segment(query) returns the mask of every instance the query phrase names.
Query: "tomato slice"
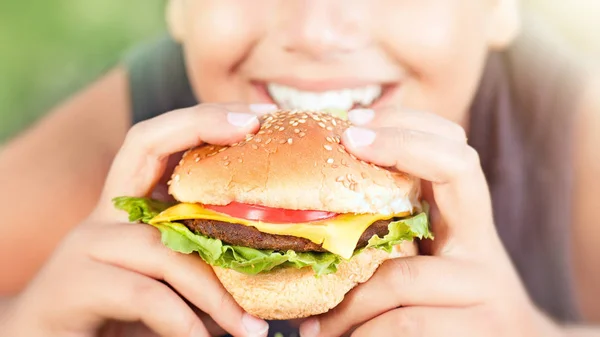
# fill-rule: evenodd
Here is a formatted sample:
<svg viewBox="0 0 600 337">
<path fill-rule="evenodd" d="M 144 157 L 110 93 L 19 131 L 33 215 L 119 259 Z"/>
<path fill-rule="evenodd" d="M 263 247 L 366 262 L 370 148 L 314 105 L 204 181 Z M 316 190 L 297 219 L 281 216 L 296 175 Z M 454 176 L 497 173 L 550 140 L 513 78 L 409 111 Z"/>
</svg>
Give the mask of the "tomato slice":
<svg viewBox="0 0 600 337">
<path fill-rule="evenodd" d="M 234 202 L 224 206 L 208 205 L 204 205 L 204 207 L 213 211 L 226 214 L 232 217 L 241 218 L 254 221 L 259 221 L 271 223 L 301 223 L 322 220 L 332 218 L 338 215 L 337 213 L 322 211 L 288 210 L 290 209 L 273 208 L 257 205 L 253 205 Z"/>
</svg>

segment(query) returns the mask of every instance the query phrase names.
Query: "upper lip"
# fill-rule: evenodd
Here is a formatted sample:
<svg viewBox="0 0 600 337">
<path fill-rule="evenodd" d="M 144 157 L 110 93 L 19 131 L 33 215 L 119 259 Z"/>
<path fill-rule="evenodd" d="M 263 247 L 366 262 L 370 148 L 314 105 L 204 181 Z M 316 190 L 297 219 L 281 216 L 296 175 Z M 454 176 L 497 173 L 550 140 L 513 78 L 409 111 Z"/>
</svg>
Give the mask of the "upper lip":
<svg viewBox="0 0 600 337">
<path fill-rule="evenodd" d="M 254 81 L 258 84 L 278 84 L 304 91 L 318 92 L 335 90 L 339 90 L 359 88 L 371 85 L 378 85 L 387 86 L 393 84 L 388 81 L 369 80 L 352 78 L 324 79 L 315 80 L 313 79 L 304 79 L 289 77 L 282 77 L 266 80 Z"/>
</svg>

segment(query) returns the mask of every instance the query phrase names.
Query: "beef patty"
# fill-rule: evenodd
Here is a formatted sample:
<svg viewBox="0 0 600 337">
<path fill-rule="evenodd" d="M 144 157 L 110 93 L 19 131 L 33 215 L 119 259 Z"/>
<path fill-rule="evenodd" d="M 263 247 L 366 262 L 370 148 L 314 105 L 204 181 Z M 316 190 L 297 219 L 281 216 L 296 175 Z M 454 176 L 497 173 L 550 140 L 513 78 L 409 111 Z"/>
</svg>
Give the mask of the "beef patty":
<svg viewBox="0 0 600 337">
<path fill-rule="evenodd" d="M 193 232 L 200 233 L 209 237 L 216 238 L 228 244 L 239 246 L 252 247 L 258 249 L 281 251 L 292 250 L 298 252 L 308 252 L 312 251 L 325 252 L 321 245 L 316 244 L 307 239 L 286 235 L 269 234 L 261 232 L 254 227 L 212 220 L 198 219 L 182 220 L 182 222 Z M 388 225 L 391 220 L 380 220 L 375 222 L 367 228 L 358 241 L 356 248 L 361 248 L 367 246 L 368 240 L 376 234 L 380 237 L 385 236 L 388 232 Z"/>
</svg>

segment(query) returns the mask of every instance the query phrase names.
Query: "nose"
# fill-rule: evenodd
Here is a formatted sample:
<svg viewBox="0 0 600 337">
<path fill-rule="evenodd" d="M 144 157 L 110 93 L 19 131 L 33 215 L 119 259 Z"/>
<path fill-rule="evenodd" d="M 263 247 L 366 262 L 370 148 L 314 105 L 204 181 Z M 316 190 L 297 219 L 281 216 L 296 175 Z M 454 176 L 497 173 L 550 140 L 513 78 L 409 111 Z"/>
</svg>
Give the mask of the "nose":
<svg viewBox="0 0 600 337">
<path fill-rule="evenodd" d="M 282 48 L 287 52 L 301 54 L 317 59 L 326 59 L 342 53 L 348 53 L 364 47 L 368 42 L 368 33 L 366 29 L 366 24 L 368 13 L 365 9 L 368 5 L 364 6 L 369 0 L 283 0 L 284 15 L 280 15 L 280 23 L 277 28 L 281 34 Z"/>
</svg>

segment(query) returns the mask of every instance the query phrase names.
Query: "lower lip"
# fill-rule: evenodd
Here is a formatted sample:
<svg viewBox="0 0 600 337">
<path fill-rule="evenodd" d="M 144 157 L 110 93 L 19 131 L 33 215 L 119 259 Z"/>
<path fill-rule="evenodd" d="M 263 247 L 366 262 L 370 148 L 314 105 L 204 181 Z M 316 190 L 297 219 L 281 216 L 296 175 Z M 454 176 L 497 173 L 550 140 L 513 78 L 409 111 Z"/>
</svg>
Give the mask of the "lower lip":
<svg viewBox="0 0 600 337">
<path fill-rule="evenodd" d="M 384 84 L 382 87 L 382 92 L 380 96 L 370 105 L 366 107 L 356 105 L 352 108 L 368 108 L 375 109 L 384 106 L 391 100 L 395 93 L 399 90 L 400 86 L 399 84 Z M 273 104 L 277 104 L 268 92 L 266 83 L 262 82 L 252 82 L 252 85 L 258 96 L 261 102 L 269 103 Z"/>
</svg>

